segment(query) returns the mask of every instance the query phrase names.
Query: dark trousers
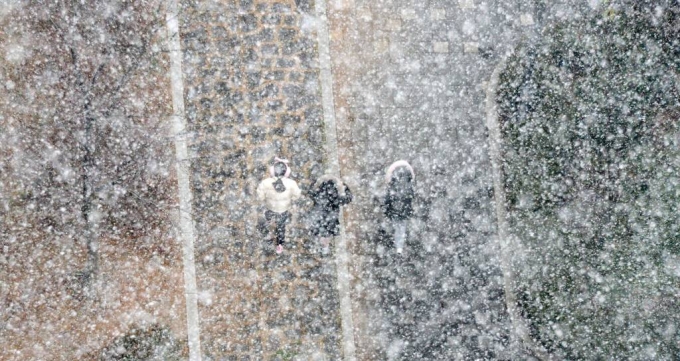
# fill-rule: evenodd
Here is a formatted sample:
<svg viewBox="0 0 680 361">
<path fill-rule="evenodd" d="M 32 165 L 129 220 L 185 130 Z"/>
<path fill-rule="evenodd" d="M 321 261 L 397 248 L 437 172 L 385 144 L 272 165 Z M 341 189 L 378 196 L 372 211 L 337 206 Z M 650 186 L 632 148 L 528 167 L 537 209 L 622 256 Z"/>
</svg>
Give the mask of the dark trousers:
<svg viewBox="0 0 680 361">
<path fill-rule="evenodd" d="M 282 213 L 278 213 L 268 210 L 265 213 L 265 220 L 268 222 L 274 221 L 276 225 L 276 237 L 277 245 L 283 245 L 285 238 L 285 226 L 288 222 L 290 218 L 290 213 L 287 211 Z"/>
</svg>

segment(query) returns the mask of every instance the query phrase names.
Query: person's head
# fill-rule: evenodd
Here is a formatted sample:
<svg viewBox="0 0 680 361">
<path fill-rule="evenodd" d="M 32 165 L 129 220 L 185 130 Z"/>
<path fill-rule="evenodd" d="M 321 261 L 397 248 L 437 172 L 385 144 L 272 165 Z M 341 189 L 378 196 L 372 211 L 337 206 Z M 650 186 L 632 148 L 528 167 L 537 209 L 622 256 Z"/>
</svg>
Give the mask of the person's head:
<svg viewBox="0 0 680 361">
<path fill-rule="evenodd" d="M 325 193 L 330 195 L 332 194 L 336 194 L 337 196 L 337 185 L 336 185 L 334 180 L 332 179 L 328 179 L 321 183 L 320 187 L 319 188 L 322 193 Z"/>
<path fill-rule="evenodd" d="M 274 177 L 275 177 L 279 178 L 285 176 L 286 172 L 287 172 L 288 168 L 286 164 L 282 162 L 277 162 L 273 164 L 273 169 Z"/>
<path fill-rule="evenodd" d="M 413 180 L 413 176 L 411 172 L 407 167 L 403 166 L 395 169 L 392 175 L 392 180 L 396 182 L 403 183 L 409 183 Z"/>
<path fill-rule="evenodd" d="M 275 157 L 273 163 L 269 167 L 269 173 L 271 177 L 286 177 L 286 178 L 290 176 L 291 169 L 288 165 L 288 161 L 277 157 Z M 278 176 L 275 169 L 275 165 L 278 170 Z"/>
<path fill-rule="evenodd" d="M 273 166 L 273 171 L 274 175 L 277 179 L 273 184 L 274 189 L 279 193 L 285 192 L 286 188 L 281 177 L 284 177 L 286 175 L 288 168 L 286 164 L 282 162 L 276 162 Z"/>
</svg>

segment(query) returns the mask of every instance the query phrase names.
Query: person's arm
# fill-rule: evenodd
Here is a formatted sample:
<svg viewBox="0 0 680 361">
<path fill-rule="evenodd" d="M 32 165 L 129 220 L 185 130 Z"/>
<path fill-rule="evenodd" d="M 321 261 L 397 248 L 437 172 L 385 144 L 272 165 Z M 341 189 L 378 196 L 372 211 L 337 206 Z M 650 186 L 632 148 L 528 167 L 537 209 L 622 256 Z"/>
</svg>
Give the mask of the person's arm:
<svg viewBox="0 0 680 361">
<path fill-rule="evenodd" d="M 387 189 L 384 194 L 380 200 L 381 201 L 380 206 L 382 211 L 385 213 L 392 207 L 393 198 L 391 192 Z"/>
<path fill-rule="evenodd" d="M 307 196 L 312 200 L 315 202 L 316 202 L 316 198 L 318 193 L 314 186 L 311 186 L 307 191 Z"/>
<path fill-rule="evenodd" d="M 344 196 L 340 197 L 340 204 L 348 204 L 352 202 L 353 198 L 353 196 L 349 187 L 345 184 L 345 192 Z"/>
<path fill-rule="evenodd" d="M 265 200 L 266 199 L 264 181 L 262 181 L 258 186 L 256 191 L 257 197 L 257 199 L 261 202 Z"/>
<path fill-rule="evenodd" d="M 291 200 L 294 201 L 300 198 L 301 196 L 301 191 L 297 184 L 297 182 L 293 181 L 291 192 Z"/>
</svg>

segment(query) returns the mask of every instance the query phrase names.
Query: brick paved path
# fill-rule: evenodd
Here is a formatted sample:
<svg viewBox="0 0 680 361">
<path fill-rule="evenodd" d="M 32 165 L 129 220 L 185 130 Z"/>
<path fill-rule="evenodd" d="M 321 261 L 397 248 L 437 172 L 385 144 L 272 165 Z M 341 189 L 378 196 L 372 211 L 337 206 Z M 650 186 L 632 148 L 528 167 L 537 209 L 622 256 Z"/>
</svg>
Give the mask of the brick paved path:
<svg viewBox="0 0 680 361">
<path fill-rule="evenodd" d="M 276 155 L 289 158 L 293 169 L 292 178 L 299 181 L 304 192 L 309 183 L 323 172 L 321 145 L 323 138 L 315 35 L 304 27 L 310 5 L 302 1 L 241 0 L 216 2 L 183 2 L 180 26 L 184 58 L 185 98 L 191 142 L 194 213 L 197 231 L 196 252 L 202 351 L 206 360 L 291 359 L 340 359 L 338 306 L 333 258 L 322 258 L 312 252 L 313 244 L 304 232 L 297 216 L 289 227 L 288 244 L 283 256 L 273 253 L 273 243 L 265 240 L 255 229 L 258 214 L 262 213 L 254 198 L 255 187 L 265 174 L 265 165 Z M 296 208 L 298 212 L 308 206 L 303 200 Z"/>
</svg>

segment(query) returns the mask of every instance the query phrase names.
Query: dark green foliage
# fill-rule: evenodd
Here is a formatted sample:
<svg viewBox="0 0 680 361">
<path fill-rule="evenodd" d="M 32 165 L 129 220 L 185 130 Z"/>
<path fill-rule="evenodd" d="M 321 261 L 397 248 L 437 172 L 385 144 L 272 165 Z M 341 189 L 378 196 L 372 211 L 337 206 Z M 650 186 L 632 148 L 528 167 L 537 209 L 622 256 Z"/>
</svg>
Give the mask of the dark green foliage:
<svg viewBox="0 0 680 361">
<path fill-rule="evenodd" d="M 107 361 L 122 360 L 133 361 L 151 360 L 164 361 L 182 360 L 181 347 L 178 341 L 171 335 L 170 331 L 160 325 L 155 325 L 148 328 L 134 328 L 125 335 L 117 339 L 101 353 L 100 361 Z"/>
<path fill-rule="evenodd" d="M 498 98 L 503 146 L 504 174 L 512 232 L 520 239 L 524 248 L 517 260 L 522 307 L 531 324 L 533 335 L 552 352 L 571 359 L 675 359 L 679 356 L 680 294 L 680 148 L 680 37 L 677 4 L 665 3 L 656 7 L 632 6 L 625 12 L 609 10 L 578 22 L 553 24 L 538 42 L 521 46 L 501 74 Z"/>
</svg>

